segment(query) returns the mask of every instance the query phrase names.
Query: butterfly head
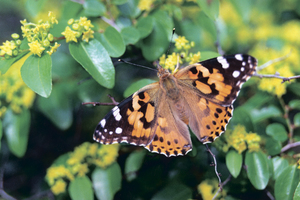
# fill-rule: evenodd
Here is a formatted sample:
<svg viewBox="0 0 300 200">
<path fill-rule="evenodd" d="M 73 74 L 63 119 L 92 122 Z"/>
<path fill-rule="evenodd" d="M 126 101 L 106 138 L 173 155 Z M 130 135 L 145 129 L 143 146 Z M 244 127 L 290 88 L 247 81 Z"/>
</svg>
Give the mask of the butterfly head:
<svg viewBox="0 0 300 200">
<path fill-rule="evenodd" d="M 157 75 L 160 79 L 164 79 L 170 76 L 172 74 L 168 71 L 170 70 L 165 69 L 160 65 L 158 63 L 157 67 L 158 71 Z"/>
</svg>

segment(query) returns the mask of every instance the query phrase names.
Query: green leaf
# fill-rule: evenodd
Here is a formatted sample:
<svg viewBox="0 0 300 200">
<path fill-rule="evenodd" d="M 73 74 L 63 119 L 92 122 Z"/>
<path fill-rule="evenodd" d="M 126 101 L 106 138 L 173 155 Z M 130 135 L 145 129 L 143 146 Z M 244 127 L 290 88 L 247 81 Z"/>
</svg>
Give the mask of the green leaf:
<svg viewBox="0 0 300 200">
<path fill-rule="evenodd" d="M 10 150 L 15 156 L 19 157 L 23 157 L 26 151 L 27 147 L 28 139 L 30 124 L 30 114 L 29 110 L 25 109 L 22 110 L 22 113 L 18 114 L 13 113 L 13 111 L 9 109 L 5 113 L 3 121 L 3 127 L 8 146 Z"/>
<path fill-rule="evenodd" d="M 213 20 L 216 20 L 218 18 L 219 12 L 219 0 L 198 0 L 196 1 L 206 15 Z"/>
<path fill-rule="evenodd" d="M 208 33 L 211 35 L 212 39 L 216 40 L 217 38 L 217 31 L 216 26 L 214 20 L 210 18 L 203 12 L 198 12 L 197 15 L 196 19 L 195 17 L 195 22 L 203 29 Z M 216 55 L 215 57 L 217 57 Z M 201 53 L 202 55 L 202 52 Z M 219 54 L 218 55 L 219 57 Z"/>
<path fill-rule="evenodd" d="M 141 11 L 138 7 L 139 0 L 127 0 L 127 3 L 120 5 L 118 5 L 118 8 L 121 14 L 121 15 L 126 16 L 133 18 L 136 18 L 141 12 Z"/>
<path fill-rule="evenodd" d="M 27 55 L 29 55 L 28 52 L 25 52 L 18 55 L 19 56 L 10 59 L 6 59 L 2 60 L 0 58 L 0 75 L 2 75 L 6 73 L 11 66 L 24 57 L 25 60 L 27 58 L 25 58 L 26 56 L 25 55 L 29 56 Z M 24 63 L 23 61 L 22 65 Z"/>
<path fill-rule="evenodd" d="M 3 134 L 3 129 L 2 122 L 0 119 L 0 151 L 1 149 L 1 142 Z"/>
<path fill-rule="evenodd" d="M 121 30 L 121 34 L 126 45 L 130 44 L 134 44 L 139 41 L 140 37 L 139 31 L 135 28 L 130 26 L 131 27 L 126 27 Z"/>
<path fill-rule="evenodd" d="M 242 164 L 243 158 L 242 160 L 242 155 L 238 153 L 238 152 L 234 150 L 230 150 L 226 155 L 226 165 L 229 171 L 235 179 L 239 175 L 241 170 Z"/>
<path fill-rule="evenodd" d="M 83 42 L 75 43 L 70 43 L 69 45 L 69 49 L 71 54 L 76 61 L 80 63 L 87 72 L 101 85 L 107 88 L 111 88 L 114 86 L 115 76 L 115 70 L 110 57 L 105 49 L 98 40 L 92 40 L 88 43 Z"/>
<path fill-rule="evenodd" d="M 201 51 L 201 61 L 202 61 L 213 58 L 220 56 L 217 52 L 209 51 Z"/>
<path fill-rule="evenodd" d="M 234 108 L 233 114 L 234 116 L 230 122 L 230 126 L 234 126 L 235 125 L 240 124 L 245 126 L 247 131 L 252 131 L 254 130 L 254 126 L 252 120 L 252 119 L 248 111 L 249 110 L 244 109 L 244 107 L 242 106 L 240 106 L 235 109 Z"/>
<path fill-rule="evenodd" d="M 254 109 L 250 112 L 253 122 L 253 123 L 257 123 L 269 118 L 273 117 L 277 117 L 282 115 L 282 114 L 281 110 L 277 107 L 273 105 L 272 105 L 259 109 Z"/>
<path fill-rule="evenodd" d="M 131 181 L 137 177 L 136 172 L 141 168 L 143 161 L 144 158 L 146 154 L 146 151 L 144 150 L 138 150 L 140 151 L 135 151 L 129 155 L 127 159 L 126 159 L 124 172 L 125 172 L 126 177 L 127 181 Z"/>
<path fill-rule="evenodd" d="M 294 124 L 297 128 L 298 127 L 300 126 L 300 113 L 297 113 L 294 117 Z"/>
<path fill-rule="evenodd" d="M 140 38 L 142 38 L 142 39 L 146 37 L 152 32 L 154 23 L 154 19 L 150 16 L 146 16 L 148 17 L 143 17 L 139 18 L 139 20 L 137 22 L 136 27 L 140 34 Z"/>
<path fill-rule="evenodd" d="M 273 123 L 269 125 L 268 125 L 266 129 L 266 134 L 272 137 L 276 140 L 282 142 L 286 141 L 288 139 L 288 135 L 286 134 L 288 134 L 285 128 L 282 124 L 278 123 Z"/>
<path fill-rule="evenodd" d="M 81 200 L 83 199 L 88 200 L 92 200 L 94 199 L 94 195 L 92 187 L 92 184 L 90 180 L 87 176 L 79 177 L 79 176 L 74 179 L 74 180 L 70 182 L 70 184 L 68 188 L 69 193 L 72 200 Z"/>
<path fill-rule="evenodd" d="M 59 129 L 64 130 L 68 129 L 71 125 L 73 121 L 73 117 L 72 106 L 70 101 L 69 94 L 68 88 L 65 82 L 61 84 L 56 84 L 53 89 L 51 96 L 48 98 L 39 97 L 37 102 L 39 107 L 40 111 L 52 121 Z"/>
<path fill-rule="evenodd" d="M 155 23 L 152 33 L 146 38 L 142 40 L 142 47 L 141 45 L 143 55 L 148 61 L 152 61 L 157 59 L 164 53 L 165 53 L 168 47 L 169 41 L 168 43 L 168 38 L 166 33 L 164 30 L 163 26 L 159 23 Z"/>
<path fill-rule="evenodd" d="M 287 86 L 288 90 L 289 90 L 295 94 L 299 96 L 300 96 L 300 92 L 299 87 L 300 89 L 300 83 L 292 83 Z"/>
<path fill-rule="evenodd" d="M 119 5 L 121 5 L 127 2 L 129 0 L 112 0 L 112 4 Z"/>
<path fill-rule="evenodd" d="M 123 39 L 120 33 L 114 28 L 110 26 L 109 27 L 108 26 L 103 34 L 97 33 L 96 35 L 95 33 L 95 38 L 101 42 L 101 43 L 107 51 L 110 56 L 113 57 L 119 57 L 124 54 L 126 47 Z"/>
<path fill-rule="evenodd" d="M 36 17 L 39 12 L 40 14 L 40 12 L 43 8 L 45 4 L 46 0 L 27 0 L 25 5 L 26 9 L 26 10 L 33 18 Z"/>
<path fill-rule="evenodd" d="M 294 166 L 290 166 L 286 167 L 278 177 L 275 182 L 274 192 L 275 194 L 275 198 L 277 199 L 292 200 L 295 190 L 299 182 L 299 170 L 296 165 L 292 165 Z"/>
<path fill-rule="evenodd" d="M 121 189 L 121 184 L 122 176 L 120 167 L 118 163 L 114 163 L 109 167 L 105 169 L 97 168 L 93 171 L 92 176 L 92 180 L 95 193 L 98 199 L 104 199 L 109 200 L 113 199 L 116 192 Z"/>
<path fill-rule="evenodd" d="M 269 176 L 268 163 L 267 156 L 263 153 L 261 151 L 257 152 L 250 152 L 248 151 L 246 152 L 245 163 L 247 167 L 247 174 L 249 179 L 252 184 L 256 189 L 261 190 L 265 189 L 267 185 L 269 180 Z"/>
<path fill-rule="evenodd" d="M 285 159 L 277 156 L 273 158 L 272 157 L 273 168 L 274 172 L 273 170 L 273 176 L 274 180 L 276 180 L 285 168 L 289 166 L 288 161 Z"/>
<path fill-rule="evenodd" d="M 124 92 L 123 96 L 126 97 L 130 96 L 131 95 L 143 87 L 152 83 L 156 82 L 155 80 L 149 79 L 142 79 L 140 80 L 135 82 L 128 87 Z"/>
<path fill-rule="evenodd" d="M 104 15 L 106 11 L 106 7 L 105 6 L 102 2 L 100 2 L 97 0 L 85 0 L 83 6 L 84 10 L 85 8 L 84 12 L 87 17 L 93 17 L 102 16 Z"/>
<path fill-rule="evenodd" d="M 266 141 L 265 147 L 269 155 L 273 156 L 279 154 L 281 152 L 282 146 L 281 142 L 272 138 L 273 137 L 268 137 L 267 136 Z"/>
<path fill-rule="evenodd" d="M 288 104 L 290 108 L 295 109 L 296 109 L 300 110 L 300 100 L 291 100 Z"/>
<path fill-rule="evenodd" d="M 156 23 L 161 25 L 160 28 L 165 31 L 165 33 L 168 39 L 168 41 L 170 41 L 172 36 L 172 31 L 174 27 L 174 24 L 172 19 L 168 14 L 166 11 L 161 10 L 157 10 L 151 15 Z"/>
<path fill-rule="evenodd" d="M 251 13 L 250 14 L 252 7 L 253 9 L 252 5 L 252 1 L 246 1 L 234 0 L 230 0 L 231 3 L 234 7 L 236 12 L 240 15 L 243 20 L 244 21 L 248 21 L 249 19 L 249 17 Z"/>
<path fill-rule="evenodd" d="M 46 53 L 45 53 L 40 57 L 33 55 L 29 56 L 24 63 L 21 69 L 21 75 L 23 80 L 30 89 L 31 89 L 38 94 L 43 97 L 49 97 L 51 93 L 52 87 L 52 63 L 50 55 Z"/>
<path fill-rule="evenodd" d="M 299 182 L 296 188 L 294 195 L 293 200 L 300 200 L 300 182 Z"/>
<path fill-rule="evenodd" d="M 154 195 L 151 199 L 152 200 L 174 200 L 191 199 L 192 197 L 192 190 L 186 186 L 176 181 L 173 181 L 164 188 Z"/>
</svg>

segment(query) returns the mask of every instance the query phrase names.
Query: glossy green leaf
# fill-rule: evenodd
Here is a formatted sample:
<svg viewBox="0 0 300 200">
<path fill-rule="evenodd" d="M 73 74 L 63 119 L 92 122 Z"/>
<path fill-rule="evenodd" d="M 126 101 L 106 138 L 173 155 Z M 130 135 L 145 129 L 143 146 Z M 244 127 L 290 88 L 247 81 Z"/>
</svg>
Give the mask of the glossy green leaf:
<svg viewBox="0 0 300 200">
<path fill-rule="evenodd" d="M 300 110 L 300 100 L 293 100 L 288 103 L 289 107 L 293 109 L 297 109 Z"/>
<path fill-rule="evenodd" d="M 142 88 L 143 87 L 157 81 L 150 79 L 142 79 L 140 80 L 135 82 L 128 87 L 124 92 L 123 96 L 126 97 L 130 96 L 131 95 L 135 92 Z"/>
<path fill-rule="evenodd" d="M 208 33 L 209 33 L 212 38 L 212 39 L 216 40 L 217 38 L 217 31 L 216 26 L 214 20 L 210 18 L 203 12 L 198 12 L 196 17 L 195 20 L 198 25 Z M 201 53 L 202 55 L 202 52 Z"/>
<path fill-rule="evenodd" d="M 232 126 L 240 124 L 245 126 L 247 131 L 252 131 L 254 130 L 254 126 L 252 120 L 252 119 L 248 111 L 242 106 L 240 106 L 235 109 L 234 108 L 233 114 L 235 117 L 231 119 L 230 124 L 230 126 Z"/>
<path fill-rule="evenodd" d="M 151 16 L 146 16 L 148 17 L 141 17 L 137 22 L 137 23 L 136 27 L 140 34 L 140 38 L 144 38 L 146 37 L 152 32 L 153 28 L 154 20 Z"/>
<path fill-rule="evenodd" d="M 140 35 L 139 31 L 135 28 L 130 26 L 131 27 L 126 27 L 121 30 L 121 34 L 126 45 L 130 44 L 134 44 L 139 41 L 140 37 Z"/>
<path fill-rule="evenodd" d="M 299 182 L 296 188 L 294 195 L 293 200 L 300 200 L 300 182 Z"/>
<path fill-rule="evenodd" d="M 141 45 L 143 55 L 148 61 L 152 61 L 157 59 L 164 53 L 165 53 L 168 47 L 169 41 L 168 43 L 168 38 L 166 33 L 164 30 L 163 26 L 159 23 L 155 23 L 152 33 L 146 38 L 142 40 L 142 47 Z"/>
<path fill-rule="evenodd" d="M 141 167 L 143 163 L 144 158 L 146 154 L 146 151 L 144 150 L 137 150 L 139 151 L 135 151 L 129 155 L 127 159 L 126 159 L 124 172 L 125 172 L 126 177 L 127 181 L 131 181 L 136 178 L 137 174 L 137 172 Z"/>
<path fill-rule="evenodd" d="M 51 94 L 49 98 L 46 98 L 40 97 L 37 102 L 39 107 L 40 111 L 52 121 L 59 129 L 64 130 L 68 129 L 71 125 L 73 121 L 73 117 L 72 106 L 70 101 L 68 88 L 66 84 L 66 83 L 62 84 L 56 84 L 53 88 L 52 94 Z"/>
<path fill-rule="evenodd" d="M 294 124 L 297 128 L 298 127 L 300 126 L 300 113 L 297 113 L 294 117 Z"/>
<path fill-rule="evenodd" d="M 295 190 L 299 182 L 300 175 L 296 165 L 292 165 L 294 166 L 289 166 L 285 168 L 275 181 L 274 194 L 275 192 L 275 198 L 281 200 L 281 199 L 288 200 L 292 200 Z"/>
<path fill-rule="evenodd" d="M 238 153 L 238 152 L 234 150 L 230 150 L 226 155 L 226 165 L 229 171 L 235 179 L 238 175 L 239 175 L 241 170 L 242 164 L 243 158 L 242 160 L 242 155 Z"/>
<path fill-rule="evenodd" d="M 1 75 L 5 74 L 10 67 L 15 61 L 15 58 L 10 58 L 12 59 L 8 59 L 0 60 L 0 73 Z"/>
<path fill-rule="evenodd" d="M 107 51 L 110 56 L 113 57 L 119 57 L 124 54 L 125 50 L 125 46 L 126 47 L 123 39 L 120 33 L 114 28 L 110 26 L 109 28 L 108 26 L 103 34 L 98 34 L 100 33 L 95 34 L 95 38 L 101 42 L 101 43 Z"/>
<path fill-rule="evenodd" d="M 121 5 L 127 2 L 129 0 L 112 0 L 112 4 L 119 5 Z"/>
<path fill-rule="evenodd" d="M 128 17 L 123 16 L 119 16 L 115 21 L 116 24 L 118 28 L 122 30 L 123 28 L 128 27 L 133 25 L 133 24 L 130 18 Z"/>
<path fill-rule="evenodd" d="M 186 186 L 180 183 L 175 181 L 175 182 L 173 181 L 164 188 L 154 195 L 151 199 L 152 200 L 176 200 L 191 199 L 192 197 L 192 190 Z"/>
<path fill-rule="evenodd" d="M 266 129 L 266 134 L 272 137 L 276 140 L 282 142 L 286 141 L 288 139 L 288 135 L 286 134 L 288 134 L 285 128 L 282 124 L 278 123 L 271 123 L 273 124 L 269 124 Z"/>
<path fill-rule="evenodd" d="M 298 82 L 289 84 L 287 88 L 288 88 L 288 90 L 299 96 L 300 96 L 300 92 L 299 87 L 300 89 L 300 83 L 296 83 Z"/>
<path fill-rule="evenodd" d="M 119 12 L 120 10 L 121 15 L 126 16 L 133 18 L 137 17 L 141 12 L 141 11 L 138 7 L 139 0 L 126 0 L 128 1 L 124 4 L 120 5 L 118 5 Z"/>
<path fill-rule="evenodd" d="M 119 167 L 118 163 L 114 163 L 109 167 L 105 169 L 99 168 L 97 168 L 93 171 L 92 176 L 92 180 L 95 193 L 98 199 L 101 199 L 110 200 L 114 198 L 115 193 L 121 189 L 121 185 L 122 177 L 120 166 Z"/>
<path fill-rule="evenodd" d="M 273 170 L 273 177 L 275 181 L 282 172 L 285 168 L 289 166 L 288 161 L 285 159 L 277 156 L 277 157 L 272 158 L 273 168 L 274 172 Z"/>
<path fill-rule="evenodd" d="M 157 10 L 151 15 L 156 23 L 161 25 L 160 28 L 165 31 L 165 33 L 168 39 L 168 41 L 170 41 L 172 36 L 172 31 L 174 27 L 174 24 L 172 19 L 168 14 L 166 11 L 161 10 Z"/>
<path fill-rule="evenodd" d="M 109 55 L 105 49 L 99 41 L 95 40 L 92 40 L 88 43 L 84 42 L 74 43 L 70 43 L 69 45 L 69 49 L 71 54 L 76 61 L 80 63 L 87 72 L 101 85 L 107 88 L 111 88 L 114 86 L 115 78 L 115 70 L 110 57 L 109 56 Z"/>
<path fill-rule="evenodd" d="M 268 163 L 267 156 L 262 152 L 261 151 L 257 152 L 251 152 L 247 151 L 246 153 L 245 162 L 247 169 L 247 174 L 249 179 L 252 184 L 256 189 L 261 190 L 265 189 L 267 185 L 269 180 L 269 176 Z"/>
<path fill-rule="evenodd" d="M 43 97 L 49 97 L 51 93 L 52 87 L 52 63 L 50 55 L 46 53 L 45 53 L 40 57 L 33 55 L 29 56 L 24 63 L 21 69 L 21 75 L 23 80 L 30 89 L 31 89 L 38 94 Z"/>
<path fill-rule="evenodd" d="M 32 17 L 36 17 L 37 14 L 40 13 L 40 12 L 43 8 L 46 2 L 46 0 L 27 0 L 25 4 L 26 10 L 31 16 Z"/>
<path fill-rule="evenodd" d="M 203 48 L 203 28 L 199 25 L 195 23 L 195 21 L 187 19 L 184 19 L 180 25 L 180 29 L 182 33 L 186 38 L 187 40 L 196 42 L 195 43 L 195 47 L 192 48 L 196 51 L 201 49 L 202 48 Z M 202 57 L 202 50 L 201 52 L 201 60 L 206 60 L 206 59 Z M 194 31 L 191 31 L 192 30 Z"/>
<path fill-rule="evenodd" d="M 220 56 L 217 52 L 209 51 L 201 51 L 201 61 L 202 61 L 213 58 Z"/>
<path fill-rule="evenodd" d="M 250 114 L 251 114 L 252 119 L 254 123 L 260 122 L 266 119 L 273 117 L 277 117 L 282 115 L 282 114 L 281 110 L 277 107 L 273 105 L 272 105 L 259 109 L 255 109 L 251 110 Z"/>
<path fill-rule="evenodd" d="M 272 138 L 273 137 L 268 137 L 267 136 L 266 141 L 265 147 L 269 155 L 273 156 L 279 154 L 281 152 L 282 146 L 281 142 Z"/>
<path fill-rule="evenodd" d="M 100 2 L 97 0 L 85 0 L 83 4 L 84 10 L 85 15 L 89 17 L 93 17 L 102 16 L 105 14 L 106 10 L 106 9 L 105 5 L 101 2 Z"/>
<path fill-rule="evenodd" d="M 81 199 L 88 200 L 92 200 L 94 199 L 94 195 L 91 181 L 90 180 L 87 176 L 79 177 L 79 176 L 70 182 L 69 188 L 68 186 L 68 191 L 72 200 L 83 200 Z"/>
<path fill-rule="evenodd" d="M 216 20 L 219 14 L 219 0 L 198 0 L 196 1 L 206 15 L 213 20 Z"/>
<path fill-rule="evenodd" d="M 18 114 L 13 113 L 13 111 L 9 109 L 5 113 L 3 121 L 3 128 L 7 143 L 10 150 L 15 156 L 19 157 L 23 157 L 27 149 L 28 138 L 29 134 L 30 122 L 30 114 L 29 110 L 25 109 L 23 109 L 22 113 Z"/>
</svg>

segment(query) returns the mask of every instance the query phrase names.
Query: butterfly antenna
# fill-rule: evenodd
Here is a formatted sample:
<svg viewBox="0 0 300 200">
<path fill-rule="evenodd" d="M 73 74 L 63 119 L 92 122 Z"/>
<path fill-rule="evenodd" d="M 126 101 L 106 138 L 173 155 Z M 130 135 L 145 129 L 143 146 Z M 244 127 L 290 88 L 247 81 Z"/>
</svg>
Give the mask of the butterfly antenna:
<svg viewBox="0 0 300 200">
<path fill-rule="evenodd" d="M 155 69 L 141 65 L 133 63 L 120 59 L 117 60 L 120 62 L 121 62 L 135 66 L 141 67 L 147 69 L 152 70 L 157 72 L 157 69 Z"/>
<path fill-rule="evenodd" d="M 173 38 L 175 32 L 175 28 L 173 28 L 171 38 L 171 42 L 170 40 L 169 46 L 166 53 L 166 57 L 167 57 L 170 50 Z M 166 65 L 166 58 L 165 61 L 164 65 Z"/>
</svg>

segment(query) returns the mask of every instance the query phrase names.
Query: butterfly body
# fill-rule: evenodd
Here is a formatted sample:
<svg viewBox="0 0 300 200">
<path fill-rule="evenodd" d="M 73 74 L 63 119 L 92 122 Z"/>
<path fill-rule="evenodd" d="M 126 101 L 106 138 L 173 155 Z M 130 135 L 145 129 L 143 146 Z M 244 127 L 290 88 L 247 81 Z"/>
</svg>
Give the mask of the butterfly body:
<svg viewBox="0 0 300 200">
<path fill-rule="evenodd" d="M 257 63 L 256 59 L 247 55 L 238 54 L 232 56 L 220 57 L 193 64 L 183 68 L 173 74 L 158 66 L 158 72 L 159 82 L 153 83 L 142 88 L 113 108 L 100 122 L 96 128 L 94 135 L 94 139 L 99 142 L 105 144 L 119 143 L 124 142 L 144 147 L 150 151 L 159 153 L 170 156 L 184 155 L 192 149 L 192 145 L 189 132 L 188 126 L 202 143 L 207 143 L 212 142 L 224 132 L 227 124 L 232 116 L 233 109 L 232 105 L 237 96 L 242 84 L 254 73 Z"/>
</svg>

